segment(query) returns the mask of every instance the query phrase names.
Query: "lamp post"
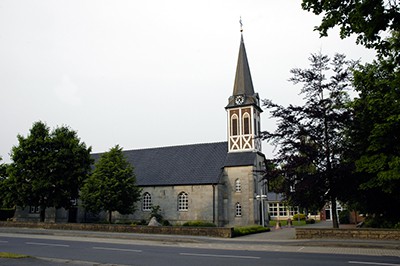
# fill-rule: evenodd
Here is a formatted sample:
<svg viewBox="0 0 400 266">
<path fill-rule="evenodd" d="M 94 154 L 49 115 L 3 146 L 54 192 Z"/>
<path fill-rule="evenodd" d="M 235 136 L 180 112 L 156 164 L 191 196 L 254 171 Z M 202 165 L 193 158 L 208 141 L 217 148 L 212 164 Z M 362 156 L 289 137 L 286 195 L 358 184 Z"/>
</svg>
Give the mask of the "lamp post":
<svg viewBox="0 0 400 266">
<path fill-rule="evenodd" d="M 259 201 L 261 201 L 261 212 L 262 226 L 265 227 L 264 210 L 264 201 L 267 200 L 267 195 L 265 195 L 261 193 L 260 194 L 262 195 L 256 195 L 256 199 Z"/>
</svg>

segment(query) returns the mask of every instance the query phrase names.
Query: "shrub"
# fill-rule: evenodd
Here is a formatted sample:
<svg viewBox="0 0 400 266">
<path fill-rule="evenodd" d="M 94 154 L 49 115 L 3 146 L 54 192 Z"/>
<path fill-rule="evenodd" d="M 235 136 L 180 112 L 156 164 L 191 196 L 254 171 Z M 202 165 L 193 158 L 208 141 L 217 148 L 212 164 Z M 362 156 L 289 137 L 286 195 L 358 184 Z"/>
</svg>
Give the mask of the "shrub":
<svg viewBox="0 0 400 266">
<path fill-rule="evenodd" d="M 158 222 L 161 223 L 163 220 L 163 216 L 161 214 L 161 209 L 159 205 L 156 205 L 151 207 L 150 220 L 153 217 L 155 217 Z"/>
<path fill-rule="evenodd" d="M 213 223 L 202 221 L 188 221 L 190 222 L 185 222 L 182 226 L 199 227 L 215 227 L 217 226 Z"/>
<path fill-rule="evenodd" d="M 13 218 L 15 211 L 15 209 L 13 208 L 1 208 L 0 211 L 0 221 L 6 221 L 12 218 Z"/>
<path fill-rule="evenodd" d="M 350 212 L 348 210 L 344 210 L 339 213 L 339 222 L 342 224 L 350 224 Z"/>
<path fill-rule="evenodd" d="M 306 215 L 302 213 L 299 213 L 294 215 L 292 220 L 305 220 L 306 219 Z"/>
<path fill-rule="evenodd" d="M 368 228 L 395 228 L 396 224 L 388 220 L 383 217 L 372 217 L 370 216 L 366 218 L 364 222 L 364 226 Z"/>
<path fill-rule="evenodd" d="M 234 237 L 257 233 L 266 232 L 270 231 L 270 228 L 261 226 L 262 225 L 252 225 L 254 226 L 249 226 L 235 227 L 234 230 L 233 235 Z"/>
<path fill-rule="evenodd" d="M 308 224 L 315 224 L 315 220 L 313 219 L 309 219 L 305 221 L 307 225 Z"/>
</svg>

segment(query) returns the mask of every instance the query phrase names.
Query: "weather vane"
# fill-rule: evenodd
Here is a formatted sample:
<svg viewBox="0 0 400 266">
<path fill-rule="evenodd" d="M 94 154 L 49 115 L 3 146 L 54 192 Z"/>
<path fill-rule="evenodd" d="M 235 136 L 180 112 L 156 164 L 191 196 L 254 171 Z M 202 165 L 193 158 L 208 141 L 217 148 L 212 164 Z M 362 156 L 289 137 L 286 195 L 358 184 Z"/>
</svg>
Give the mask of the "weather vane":
<svg viewBox="0 0 400 266">
<path fill-rule="evenodd" d="M 242 20 L 240 15 L 240 21 L 239 19 L 240 27 L 240 32 L 243 32 L 243 25 Z"/>
</svg>

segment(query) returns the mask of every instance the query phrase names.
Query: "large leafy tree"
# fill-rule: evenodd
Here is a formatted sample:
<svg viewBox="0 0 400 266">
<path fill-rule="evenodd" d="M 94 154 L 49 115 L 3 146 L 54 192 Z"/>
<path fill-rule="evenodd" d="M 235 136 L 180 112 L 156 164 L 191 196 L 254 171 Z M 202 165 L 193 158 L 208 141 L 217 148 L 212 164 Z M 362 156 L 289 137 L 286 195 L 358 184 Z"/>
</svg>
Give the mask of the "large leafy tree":
<svg viewBox="0 0 400 266">
<path fill-rule="evenodd" d="M 7 164 L 3 163 L 1 163 L 2 159 L 1 155 L 0 158 L 0 208 L 5 206 L 9 207 L 7 203 L 6 205 L 6 195 L 5 191 L 7 190 L 6 185 L 6 179 L 7 175 L 6 172 L 7 168 Z"/>
<path fill-rule="evenodd" d="M 361 212 L 372 214 L 376 217 L 381 217 L 393 225 L 400 220 L 400 214 L 393 206 L 400 206 L 400 140 L 399 136 L 400 128 L 400 66 L 392 60 L 381 59 L 359 68 L 355 73 L 355 85 L 360 94 L 354 101 L 352 105 L 354 114 L 354 118 L 350 133 L 351 148 L 350 159 L 355 162 L 355 169 L 359 176 L 356 183 L 359 189 L 350 202 L 360 202 L 359 207 Z"/>
<path fill-rule="evenodd" d="M 351 68 L 355 63 L 347 60 L 344 55 L 336 54 L 332 60 L 328 56 L 320 54 L 312 54 L 310 58 L 311 68 L 307 69 L 296 68 L 291 70 L 293 76 L 290 80 L 295 84 L 303 84 L 301 91 L 305 101 L 303 106 L 290 105 L 286 107 L 278 105 L 269 100 L 264 101 L 265 107 L 271 111 L 272 117 L 277 119 L 278 126 L 275 132 L 264 132 L 264 138 L 278 146 L 278 151 L 275 164 L 280 166 L 282 174 L 286 179 L 286 195 L 291 203 L 308 208 L 322 207 L 326 202 L 330 201 L 334 210 L 336 209 L 336 202 L 339 192 L 344 164 L 342 164 L 342 154 L 344 150 L 344 143 L 343 134 L 350 117 L 346 106 L 349 100 L 346 90 L 350 88 Z M 335 210 L 333 214 L 334 227 L 339 227 Z M 333 73 L 328 79 L 327 73 Z"/>
<path fill-rule="evenodd" d="M 340 26 L 340 35 L 342 39 L 353 34 L 357 35 L 357 43 L 361 44 L 369 48 L 377 49 L 381 54 L 385 54 L 391 48 L 392 44 L 386 40 L 384 33 L 387 33 L 400 30 L 400 2 L 397 0 L 343 0 L 339 1 L 335 0 L 303 0 L 302 7 L 305 10 L 310 11 L 318 15 L 322 14 L 322 20 L 320 25 L 316 27 L 322 36 L 328 36 L 328 30 L 336 26 Z M 397 37 L 397 44 L 399 44 L 399 40 Z"/>
<path fill-rule="evenodd" d="M 19 144 L 13 147 L 11 153 L 12 162 L 8 169 L 9 178 L 6 180 L 8 199 L 17 205 L 22 207 L 31 205 L 40 207 L 40 221 L 43 222 L 45 218 L 45 210 L 49 207 L 64 208 L 69 209 L 71 206 L 71 200 L 76 199 L 78 195 L 79 188 L 89 172 L 92 161 L 90 155 L 91 147 L 87 148 L 84 142 L 80 142 L 76 132 L 66 127 L 57 128 L 51 132 L 47 125 L 42 122 L 35 122 L 32 127 L 27 137 L 20 135 L 17 136 Z"/>
<path fill-rule="evenodd" d="M 399 204 L 400 174 L 400 144 L 398 137 L 400 118 L 399 104 L 400 100 L 400 2 L 396 0 L 348 0 L 342 1 L 328 0 L 324 1 L 316 0 L 303 0 L 302 8 L 323 16 L 321 23 L 316 29 L 320 31 L 321 36 L 327 36 L 329 29 L 336 26 L 340 27 L 340 36 L 344 38 L 351 35 L 356 35 L 358 43 L 377 51 L 377 58 L 374 62 L 366 64 L 355 71 L 354 85 L 359 94 L 352 104 L 354 116 L 353 124 L 349 133 L 349 138 L 350 147 L 348 155 L 349 164 L 354 163 L 354 174 L 359 177 L 348 181 L 357 188 L 348 201 L 363 212 L 373 214 L 377 217 L 382 217 L 392 224 L 399 221 L 400 217 L 392 207 Z"/>
<path fill-rule="evenodd" d="M 124 156 L 122 149 L 117 145 L 101 155 L 100 159 L 96 162 L 94 171 L 90 177 L 86 180 L 81 192 L 81 197 L 85 209 L 93 213 L 98 213 L 102 211 L 108 211 L 108 221 L 112 223 L 112 212 L 117 211 L 122 214 L 132 214 L 135 210 L 135 204 L 140 198 L 141 189 L 136 186 L 136 179 L 133 168 Z"/>
</svg>

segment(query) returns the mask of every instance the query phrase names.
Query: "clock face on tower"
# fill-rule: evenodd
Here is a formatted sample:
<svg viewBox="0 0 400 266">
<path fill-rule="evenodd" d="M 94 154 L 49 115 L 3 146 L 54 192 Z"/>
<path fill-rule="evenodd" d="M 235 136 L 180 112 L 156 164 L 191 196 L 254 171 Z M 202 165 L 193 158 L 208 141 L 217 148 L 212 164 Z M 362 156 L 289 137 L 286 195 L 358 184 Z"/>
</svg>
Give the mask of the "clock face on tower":
<svg viewBox="0 0 400 266">
<path fill-rule="evenodd" d="M 238 106 L 239 105 L 244 103 L 244 97 L 241 95 L 239 95 L 235 97 L 235 102 Z"/>
</svg>

